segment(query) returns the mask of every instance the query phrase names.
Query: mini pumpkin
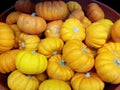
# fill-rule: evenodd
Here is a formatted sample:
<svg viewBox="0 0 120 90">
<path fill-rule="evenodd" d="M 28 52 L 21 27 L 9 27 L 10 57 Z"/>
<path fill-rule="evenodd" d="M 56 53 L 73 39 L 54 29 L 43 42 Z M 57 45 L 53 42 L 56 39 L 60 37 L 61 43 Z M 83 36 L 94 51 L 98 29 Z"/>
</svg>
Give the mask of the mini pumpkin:
<svg viewBox="0 0 120 90">
<path fill-rule="evenodd" d="M 90 72 L 86 72 L 88 73 L 76 73 L 72 78 L 70 82 L 73 89 L 74 90 L 103 90 L 105 86 L 105 83 L 100 79 L 96 73 Z"/>
<path fill-rule="evenodd" d="M 48 58 L 49 58 L 54 55 L 61 53 L 64 43 L 63 40 L 59 39 L 61 38 L 50 37 L 48 38 L 46 38 L 42 39 L 38 46 L 38 52 L 44 55 Z"/>
<path fill-rule="evenodd" d="M 6 74 L 4 73 L 9 73 L 15 70 L 16 68 L 15 64 L 15 60 L 17 56 L 17 55 L 19 52 L 19 50 L 17 49 L 13 49 L 15 50 L 12 50 L 5 52 L 1 54 L 0 55 L 0 72 Z"/>
<path fill-rule="evenodd" d="M 60 30 L 63 23 L 63 21 L 61 20 L 54 20 L 56 21 L 52 21 L 48 23 L 46 29 L 44 33 L 45 33 L 45 37 L 56 37 L 60 38 Z"/>
<path fill-rule="evenodd" d="M 45 56 L 36 52 L 37 51 L 27 51 L 23 50 L 19 52 L 16 58 L 15 63 L 17 69 L 21 72 L 27 74 L 37 74 L 41 73 L 45 71 L 47 67 L 47 60 Z"/>
<path fill-rule="evenodd" d="M 70 68 L 73 68 L 71 69 L 77 72 L 86 72 L 92 69 L 94 65 L 94 57 L 91 51 L 84 43 L 79 41 L 80 40 L 70 40 L 66 42 L 63 48 L 63 57 L 66 62 L 69 67 L 70 65 Z"/>
<path fill-rule="evenodd" d="M 85 27 L 84 29 L 83 25 L 78 19 L 74 18 L 68 18 L 70 19 L 66 19 L 64 23 L 62 25 L 60 32 L 61 37 L 63 41 L 66 41 L 74 39 L 78 39 L 79 41 L 83 41 L 84 40 L 86 35 L 85 32 Z"/>
<path fill-rule="evenodd" d="M 44 31 L 45 31 L 47 25 L 45 20 L 43 18 L 36 16 L 35 17 L 35 13 L 32 13 L 32 15 L 27 14 L 23 13 L 25 14 L 21 14 L 18 19 L 17 24 L 21 31 L 28 34 L 39 34 L 43 32 Z"/>
<path fill-rule="evenodd" d="M 111 29 L 110 33 L 113 40 L 113 41 L 118 42 L 120 42 L 120 19 L 116 20 L 111 28 Z"/>
<path fill-rule="evenodd" d="M 9 75 L 7 79 L 7 84 L 10 90 L 38 90 L 39 84 L 39 82 L 35 76 L 26 75 L 22 73 L 18 70 L 16 70 L 11 73 Z"/>
<path fill-rule="evenodd" d="M 88 6 L 86 8 L 85 13 L 86 11 L 86 16 L 93 22 L 97 21 L 101 19 L 104 19 L 105 18 L 105 14 L 102 8 L 96 3 L 92 3 L 88 4 Z"/>
<path fill-rule="evenodd" d="M 15 42 L 15 38 L 14 33 L 9 26 L 10 25 L 5 24 L 7 23 L 0 22 L 0 53 L 2 53 L 8 51 L 13 48 Z"/>
<path fill-rule="evenodd" d="M 67 65 L 65 61 L 62 57 L 61 55 L 53 55 L 55 56 L 51 56 L 48 61 L 48 63 L 47 70 L 46 70 L 49 77 L 49 78 L 62 80 L 66 81 L 70 80 L 73 76 L 74 75 L 74 71 Z"/>
<path fill-rule="evenodd" d="M 47 90 L 45 89 L 50 90 L 71 90 L 71 88 L 69 84 L 68 83 L 61 80 L 51 79 L 49 79 L 44 81 L 40 84 L 39 89 L 40 90 Z"/>
<path fill-rule="evenodd" d="M 103 44 L 105 45 L 98 50 L 97 55 L 95 59 L 95 68 L 97 73 L 101 79 L 105 82 L 107 82 L 113 84 L 119 84 L 120 82 L 120 43 L 110 42 L 105 44 Z"/>
<path fill-rule="evenodd" d="M 35 11 L 37 15 L 43 18 L 48 21 L 55 20 L 59 20 L 60 19 L 61 20 L 65 18 L 66 16 L 67 18 L 68 11 L 67 6 L 65 2 L 60 0 L 61 1 L 45 1 L 37 3 L 35 7 Z"/>
<path fill-rule="evenodd" d="M 38 45 L 40 41 L 40 40 L 39 36 L 35 35 L 31 35 L 23 33 L 21 33 L 19 37 L 18 44 L 19 42 L 19 49 L 29 50 L 33 51 L 31 50 L 37 50 L 38 49 Z"/>
</svg>

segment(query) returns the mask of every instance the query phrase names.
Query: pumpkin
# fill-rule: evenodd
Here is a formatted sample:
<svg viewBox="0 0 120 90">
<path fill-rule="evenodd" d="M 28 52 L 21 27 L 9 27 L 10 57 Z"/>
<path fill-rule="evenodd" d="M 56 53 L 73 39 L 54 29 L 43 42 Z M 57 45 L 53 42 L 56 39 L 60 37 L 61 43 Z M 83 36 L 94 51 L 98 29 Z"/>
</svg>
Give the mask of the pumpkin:
<svg viewBox="0 0 120 90">
<path fill-rule="evenodd" d="M 85 43 L 88 47 L 97 49 L 101 47 L 105 44 L 107 40 L 109 35 L 108 28 L 104 25 L 100 23 L 95 22 L 91 24 L 86 28 L 86 34 Z"/>
<path fill-rule="evenodd" d="M 120 82 L 120 43 L 110 42 L 105 44 L 104 45 L 104 46 L 99 49 L 97 53 L 97 55 L 95 59 L 95 65 L 96 71 L 99 76 L 103 81 L 114 84 L 119 84 Z"/>
<path fill-rule="evenodd" d="M 9 13 L 6 18 L 6 23 L 11 25 L 12 24 L 16 24 L 19 16 L 19 15 L 22 13 L 18 11 L 14 11 L 10 13 Z"/>
<path fill-rule="evenodd" d="M 64 43 L 60 38 L 50 37 L 49 38 L 45 38 L 41 40 L 41 41 L 38 45 L 38 52 L 44 55 L 48 58 L 49 58 L 54 55 L 61 53 L 61 51 L 63 47 Z"/>
<path fill-rule="evenodd" d="M 78 40 L 70 40 L 66 42 L 63 48 L 63 52 L 61 53 L 63 53 L 63 57 L 66 62 L 67 65 L 71 67 L 69 68 L 73 68 L 71 69 L 77 72 L 87 72 L 93 68 L 94 64 L 94 57 L 90 49 L 83 43 Z"/>
<path fill-rule="evenodd" d="M 39 36 L 35 35 L 31 35 L 23 33 L 21 33 L 19 37 L 19 41 L 18 39 L 19 45 L 19 49 L 30 50 L 37 50 L 39 42 L 40 42 L 40 40 Z"/>
<path fill-rule="evenodd" d="M 66 81 L 70 80 L 71 78 L 74 74 L 73 70 L 67 65 L 65 61 L 62 57 L 61 55 L 54 55 L 53 57 L 52 55 L 48 61 L 48 65 L 47 70 L 46 70 L 49 77 L 50 78 L 54 79 L 58 79 Z"/>
<path fill-rule="evenodd" d="M 113 40 L 113 41 L 118 42 L 120 42 L 120 19 L 116 20 L 111 28 L 111 29 L 110 33 Z"/>
<path fill-rule="evenodd" d="M 39 83 L 42 83 L 43 81 L 48 79 L 48 74 L 47 76 L 46 72 L 45 72 L 38 74 L 34 75 L 39 81 Z"/>
<path fill-rule="evenodd" d="M 0 22 L 0 53 L 6 52 L 7 51 L 13 48 L 15 41 L 15 37 L 13 32 L 9 26 L 10 25 L 5 24 L 7 23 Z"/>
<path fill-rule="evenodd" d="M 1 54 L 0 55 L 0 73 L 5 73 L 3 74 L 8 73 L 14 71 L 16 68 L 15 64 L 15 60 L 19 51 L 18 49 L 13 49 L 15 50 L 12 50 L 5 52 Z"/>
<path fill-rule="evenodd" d="M 70 82 L 73 89 L 74 90 L 103 90 L 105 86 L 104 82 L 100 79 L 96 73 L 90 72 L 86 72 L 88 73 L 77 73 L 72 77 L 71 82 Z"/>
<path fill-rule="evenodd" d="M 54 20 L 56 21 L 52 21 L 48 23 L 46 29 L 44 33 L 45 33 L 45 37 L 60 37 L 60 30 L 63 23 L 63 21 L 61 20 Z"/>
<path fill-rule="evenodd" d="M 25 13 L 31 13 L 35 11 L 35 4 L 30 1 L 32 0 L 17 0 L 14 5 L 15 6 L 15 10 L 18 11 Z"/>
<path fill-rule="evenodd" d="M 13 24 L 9 25 L 12 30 L 13 30 L 15 38 L 14 48 L 18 48 L 19 47 L 18 42 L 19 36 L 21 33 L 20 29 L 18 28 L 17 24 Z"/>
<path fill-rule="evenodd" d="M 23 73 L 28 74 L 37 74 L 41 73 L 45 71 L 47 67 L 47 60 L 45 56 L 36 52 L 37 51 L 27 51 L 23 50 L 19 52 L 16 58 L 15 63 L 17 69 Z"/>
<path fill-rule="evenodd" d="M 71 12 L 75 10 L 75 9 L 79 9 L 82 10 L 82 6 L 76 1 L 69 1 L 66 3 L 69 11 Z"/>
<path fill-rule="evenodd" d="M 18 70 L 16 70 L 11 73 L 9 75 L 7 79 L 7 84 L 10 90 L 38 90 L 39 84 L 39 82 L 35 76 L 26 75 L 22 73 Z"/>
<path fill-rule="evenodd" d="M 26 14 L 21 14 L 18 19 L 17 24 L 21 31 L 28 34 L 39 34 L 44 31 L 45 31 L 47 25 L 45 20 L 43 18 L 36 16 L 35 17 L 35 13 L 32 13 L 32 15 Z"/>
<path fill-rule="evenodd" d="M 96 3 L 92 3 L 88 4 L 88 6 L 86 8 L 85 13 L 86 11 L 86 16 L 93 22 L 97 21 L 101 19 L 104 19 L 105 18 L 105 14 L 102 8 Z"/>
<path fill-rule="evenodd" d="M 60 32 L 61 37 L 63 41 L 66 41 L 74 39 L 78 39 L 79 41 L 83 41 L 84 40 L 86 35 L 85 34 L 85 27 L 84 29 L 83 25 L 78 19 L 74 18 L 68 18 L 70 19 L 66 19 L 65 21 L 62 25 Z"/>
<path fill-rule="evenodd" d="M 66 16 L 67 18 L 68 11 L 67 6 L 65 2 L 60 0 L 61 1 L 48 1 L 38 2 L 35 7 L 35 11 L 37 15 L 43 18 L 48 21 L 55 20 L 61 20 L 65 18 Z"/>
<path fill-rule="evenodd" d="M 69 86 L 68 83 L 61 80 L 51 79 L 49 79 L 44 81 L 40 84 L 39 89 L 40 90 L 71 90 L 70 84 Z"/>
<path fill-rule="evenodd" d="M 84 14 L 83 10 L 79 9 L 76 9 L 70 13 L 69 18 L 76 18 L 80 20 L 81 22 L 82 19 L 82 17 L 83 19 L 85 15 Z"/>
</svg>

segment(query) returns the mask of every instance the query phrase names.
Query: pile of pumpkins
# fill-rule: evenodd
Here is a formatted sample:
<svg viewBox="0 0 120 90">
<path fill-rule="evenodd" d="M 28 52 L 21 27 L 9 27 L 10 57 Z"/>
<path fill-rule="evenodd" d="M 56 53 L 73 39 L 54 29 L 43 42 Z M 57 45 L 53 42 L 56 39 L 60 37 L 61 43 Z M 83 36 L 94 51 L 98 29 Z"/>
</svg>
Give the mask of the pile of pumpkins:
<svg viewBox="0 0 120 90">
<path fill-rule="evenodd" d="M 35 4 L 28 0 L 18 0 L 15 4 L 15 11 L 11 12 L 6 18 L 6 22 L 0 22 L 0 73 L 4 74 L 9 73 L 9 75 L 7 79 L 7 83 L 8 87 L 12 90 L 103 90 L 105 87 L 105 83 L 120 84 L 120 19 L 113 22 L 109 19 L 105 18 L 105 14 L 101 7 L 96 3 L 90 3 L 83 12 L 82 7 L 78 2 L 74 1 L 70 1 L 66 2 L 62 1 L 48 1 L 38 2 Z"/>
</svg>

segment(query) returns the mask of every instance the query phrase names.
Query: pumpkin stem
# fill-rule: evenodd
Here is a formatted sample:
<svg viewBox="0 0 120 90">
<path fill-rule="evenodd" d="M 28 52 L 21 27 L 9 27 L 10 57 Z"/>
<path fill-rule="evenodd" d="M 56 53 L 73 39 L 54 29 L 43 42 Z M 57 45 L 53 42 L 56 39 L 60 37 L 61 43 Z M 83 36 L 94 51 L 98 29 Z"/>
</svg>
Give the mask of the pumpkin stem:
<svg viewBox="0 0 120 90">
<path fill-rule="evenodd" d="M 60 63 L 60 65 L 65 66 L 65 64 L 66 64 L 64 60 L 61 60 Z"/>
<path fill-rule="evenodd" d="M 33 49 L 32 54 L 35 54 L 37 52 L 34 50 Z"/>
<path fill-rule="evenodd" d="M 87 50 L 86 49 L 82 49 L 82 52 L 85 54 L 87 54 Z"/>
<path fill-rule="evenodd" d="M 36 16 L 36 13 L 32 13 L 31 16 Z"/>
<path fill-rule="evenodd" d="M 120 60 L 115 59 L 114 62 L 115 65 L 120 66 Z"/>
<path fill-rule="evenodd" d="M 88 71 L 85 75 L 85 77 L 89 78 L 90 77 L 91 77 L 90 71 L 89 73 Z"/>
<path fill-rule="evenodd" d="M 55 51 L 51 54 L 54 55 L 55 55 L 59 52 L 57 51 Z"/>
<path fill-rule="evenodd" d="M 57 28 L 56 33 L 60 33 L 60 30 L 58 29 Z"/>
<path fill-rule="evenodd" d="M 28 78 L 31 79 L 33 77 L 30 75 L 28 75 Z"/>
<path fill-rule="evenodd" d="M 21 45 L 22 48 L 25 48 L 25 42 L 22 42 Z"/>
<path fill-rule="evenodd" d="M 76 26 L 74 29 L 75 34 L 76 32 L 77 34 L 79 30 Z"/>
</svg>

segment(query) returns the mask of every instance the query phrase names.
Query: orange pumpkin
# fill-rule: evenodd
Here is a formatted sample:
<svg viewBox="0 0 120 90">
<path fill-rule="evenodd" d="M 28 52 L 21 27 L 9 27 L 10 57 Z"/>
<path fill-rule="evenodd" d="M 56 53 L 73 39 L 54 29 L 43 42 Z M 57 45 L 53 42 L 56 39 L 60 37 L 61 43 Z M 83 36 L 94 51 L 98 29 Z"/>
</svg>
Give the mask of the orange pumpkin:
<svg viewBox="0 0 120 90">
<path fill-rule="evenodd" d="M 120 19 L 116 20 L 115 22 L 111 28 L 111 33 L 110 31 L 111 34 L 111 38 L 112 36 L 113 41 L 118 42 L 120 42 Z"/>
<path fill-rule="evenodd" d="M 69 67 L 70 66 L 74 71 L 79 72 L 86 72 L 92 69 L 94 65 L 94 57 L 90 49 L 83 43 L 78 40 L 70 40 L 66 42 L 63 48 L 63 57 Z"/>
<path fill-rule="evenodd" d="M 47 25 L 45 20 L 42 18 L 34 15 L 34 12 L 32 15 L 34 16 L 30 16 L 29 14 L 21 14 L 18 19 L 17 24 L 21 31 L 28 34 L 39 34 L 43 32 L 44 31 L 45 31 Z"/>
<path fill-rule="evenodd" d="M 6 52 L 7 51 L 13 48 L 15 41 L 15 37 L 13 32 L 9 26 L 10 25 L 5 24 L 7 23 L 0 22 L 0 53 Z"/>
<path fill-rule="evenodd" d="M 53 55 L 55 56 L 50 56 L 52 57 L 48 60 L 47 73 L 49 77 L 49 78 L 62 80 L 67 81 L 71 79 L 71 78 L 74 74 L 73 70 L 67 65 L 65 61 L 62 57 L 61 55 Z"/>
<path fill-rule="evenodd" d="M 52 21 L 48 23 L 45 31 L 45 37 L 60 37 L 60 30 L 63 23 L 63 21 L 61 20 L 54 20 L 56 21 Z"/>
<path fill-rule="evenodd" d="M 104 46 L 99 49 L 97 53 L 97 55 L 95 59 L 95 65 L 96 71 L 100 78 L 105 82 L 106 82 L 114 84 L 119 84 L 120 82 L 120 43 L 109 42 L 109 43 L 104 44 Z"/>
<path fill-rule="evenodd" d="M 0 72 L 6 74 L 4 73 L 8 73 L 15 70 L 16 68 L 15 64 L 15 60 L 19 51 L 18 49 L 13 49 L 15 50 L 12 50 L 5 52 L 1 54 L 0 55 Z"/>
<path fill-rule="evenodd" d="M 16 24 L 19 16 L 19 15 L 22 13 L 18 11 L 14 11 L 9 14 L 8 15 L 6 18 L 6 23 L 11 25 L 12 24 Z"/>
<path fill-rule="evenodd" d="M 67 6 L 65 2 L 61 0 L 59 1 L 46 1 L 37 3 L 35 7 L 35 11 L 37 15 L 45 19 L 46 20 L 50 21 L 51 20 L 56 20 L 61 19 L 61 20 L 65 18 L 67 16 L 68 12 Z"/>
<path fill-rule="evenodd" d="M 88 73 L 77 73 L 72 77 L 71 82 L 70 82 L 73 89 L 74 90 L 103 90 L 105 86 L 105 83 L 100 79 L 96 73 L 90 72 L 86 72 Z"/>
</svg>

